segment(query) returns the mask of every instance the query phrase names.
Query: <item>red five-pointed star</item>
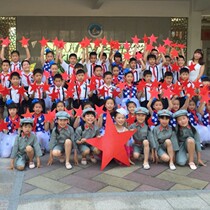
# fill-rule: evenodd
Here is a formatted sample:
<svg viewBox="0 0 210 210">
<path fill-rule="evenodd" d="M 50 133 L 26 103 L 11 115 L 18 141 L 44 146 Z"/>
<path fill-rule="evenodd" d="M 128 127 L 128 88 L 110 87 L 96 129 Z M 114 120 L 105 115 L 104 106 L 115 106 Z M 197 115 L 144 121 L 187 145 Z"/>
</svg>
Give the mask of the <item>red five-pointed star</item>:
<svg viewBox="0 0 210 210">
<path fill-rule="evenodd" d="M 179 71 L 179 67 L 176 62 L 172 64 L 171 63 L 172 71 L 174 71 L 178 72 Z"/>
<path fill-rule="evenodd" d="M 51 41 L 53 41 L 53 45 L 57 47 L 59 47 L 59 41 L 57 37 L 53 40 Z"/>
<path fill-rule="evenodd" d="M 8 46 L 10 43 L 11 42 L 7 36 L 5 39 L 1 38 L 0 40 L 2 40 L 2 45 Z"/>
<path fill-rule="evenodd" d="M 168 89 L 164 90 L 163 94 L 164 92 L 163 96 L 166 98 L 170 99 L 172 97 L 173 93 L 170 89 L 169 87 Z"/>
<path fill-rule="evenodd" d="M 170 52 L 172 57 L 178 57 L 178 51 L 174 49 L 172 49 L 171 52 Z"/>
<path fill-rule="evenodd" d="M 45 82 L 42 86 L 43 90 L 45 91 L 49 91 L 49 89 L 50 85 Z"/>
<path fill-rule="evenodd" d="M 69 79 L 69 75 L 65 72 L 64 72 L 60 75 L 62 75 L 63 80 L 67 81 Z"/>
<path fill-rule="evenodd" d="M 70 110 L 69 111 L 66 107 L 65 110 L 71 117 L 72 115 L 72 109 Z"/>
<path fill-rule="evenodd" d="M 104 114 L 103 106 L 99 107 L 96 105 L 95 106 L 97 115 L 97 119 L 103 112 Z"/>
<path fill-rule="evenodd" d="M 45 39 L 44 35 L 42 38 L 43 39 L 38 42 L 40 43 L 42 47 L 44 47 L 48 44 L 46 43 L 50 40 Z"/>
<path fill-rule="evenodd" d="M 149 38 L 151 45 L 154 41 L 156 44 L 156 41 L 158 37 L 155 37 L 153 33 Z"/>
<path fill-rule="evenodd" d="M 164 45 L 166 46 L 170 46 L 172 42 L 171 39 L 170 41 L 168 37 L 166 40 L 162 40 L 164 41 Z"/>
<path fill-rule="evenodd" d="M 161 53 L 165 54 L 166 52 L 166 48 L 164 46 L 160 45 L 159 45 L 158 49 L 159 53 Z"/>
<path fill-rule="evenodd" d="M 115 98 L 119 96 L 120 94 L 120 92 L 115 89 L 112 91 L 112 97 Z"/>
<path fill-rule="evenodd" d="M 134 44 L 138 44 L 140 40 L 141 39 L 136 36 L 138 35 L 136 35 L 133 37 L 132 38 Z"/>
<path fill-rule="evenodd" d="M 138 91 L 143 91 L 144 87 L 145 89 L 146 83 L 144 80 L 142 80 L 138 83 L 137 87 Z"/>
<path fill-rule="evenodd" d="M 18 94 L 23 95 L 24 95 L 24 94 L 26 91 L 23 86 L 22 86 L 18 88 Z"/>
<path fill-rule="evenodd" d="M 130 166 L 130 161 L 129 163 L 127 152 L 126 154 L 125 146 L 128 141 L 132 135 L 136 132 L 136 130 L 130 131 L 120 132 L 122 133 L 117 132 L 116 128 L 109 113 L 107 113 L 107 118 L 106 122 L 105 135 L 101 137 L 97 138 L 88 139 L 86 142 L 91 145 L 96 147 L 100 150 L 102 151 L 102 159 L 101 170 L 103 170 L 109 163 L 113 158 L 128 166 Z"/>
<path fill-rule="evenodd" d="M 90 84 L 88 86 L 91 92 L 92 91 L 96 89 L 96 81 L 95 80 L 91 80 Z"/>
<path fill-rule="evenodd" d="M 8 130 L 8 126 L 7 128 L 8 124 L 9 123 L 5 122 L 3 121 L 5 120 L 0 120 L 0 132 L 4 130 Z"/>
<path fill-rule="evenodd" d="M 22 44 L 22 46 L 28 45 L 28 43 L 29 39 L 26 39 L 23 35 L 22 40 L 18 41 Z"/>
<path fill-rule="evenodd" d="M 158 88 L 160 84 L 160 82 L 159 82 L 155 79 L 152 83 L 152 88 Z"/>
<path fill-rule="evenodd" d="M 124 53 L 124 58 L 125 60 L 129 60 L 131 56 L 129 52 L 125 52 L 127 53 Z"/>
<path fill-rule="evenodd" d="M 151 98 L 158 98 L 159 92 L 155 89 L 153 89 L 149 91 L 151 95 Z"/>
<path fill-rule="evenodd" d="M 36 91 L 39 86 L 35 83 L 31 84 L 31 91 Z"/>
<path fill-rule="evenodd" d="M 108 41 L 107 41 L 106 37 L 105 37 L 101 39 L 101 42 L 103 46 L 106 46 Z"/>
<path fill-rule="evenodd" d="M 83 109 L 82 111 L 81 105 L 78 109 L 74 108 L 74 109 L 76 112 L 76 116 L 80 116 L 78 117 L 82 116 L 82 115 Z"/>
<path fill-rule="evenodd" d="M 125 87 L 126 83 L 122 82 L 120 82 L 120 83 L 116 85 L 120 90 L 123 90 Z"/>
<path fill-rule="evenodd" d="M 193 83 L 195 87 L 196 88 L 200 88 L 200 87 L 202 83 L 198 81 L 200 80 L 197 80 L 194 82 Z"/>
<path fill-rule="evenodd" d="M 208 91 L 207 93 L 201 95 L 201 102 L 205 102 L 207 104 L 210 99 Z"/>
<path fill-rule="evenodd" d="M 74 89 L 70 88 L 68 88 L 66 92 L 65 90 L 66 97 L 68 98 L 72 98 L 73 97 Z"/>
<path fill-rule="evenodd" d="M 186 91 L 186 95 L 190 96 L 188 97 L 191 98 L 195 95 L 195 89 L 191 87 L 188 88 L 187 86 L 185 90 Z"/>
<path fill-rule="evenodd" d="M 93 43 L 94 43 L 95 47 L 99 47 L 100 45 L 100 40 L 99 39 L 95 39 Z"/>
<path fill-rule="evenodd" d="M 147 43 L 149 39 L 146 35 L 145 33 L 143 38 L 142 38 L 145 44 L 146 43 Z"/>
<path fill-rule="evenodd" d="M 58 92 L 53 91 L 51 94 L 48 95 L 50 96 L 52 101 L 55 101 L 53 100 L 58 99 Z"/>
<path fill-rule="evenodd" d="M 100 89 L 98 89 L 98 94 L 101 96 L 105 96 L 105 92 L 106 92 L 104 88 L 104 87 Z"/>
<path fill-rule="evenodd" d="M 148 44 L 146 47 L 146 50 L 149 51 L 150 51 L 154 48 L 152 44 Z"/>
<path fill-rule="evenodd" d="M 48 113 L 46 114 L 44 114 L 44 120 L 45 118 L 44 122 L 53 122 L 53 121 L 55 118 L 55 116 L 53 112 L 48 111 Z"/>
<path fill-rule="evenodd" d="M 128 51 L 130 48 L 130 43 L 127 42 L 127 39 L 126 41 L 123 45 L 126 50 Z"/>
<path fill-rule="evenodd" d="M 22 116 L 25 118 L 32 118 L 32 116 L 34 112 L 32 113 L 29 112 L 29 109 L 27 109 L 26 113 L 21 115 Z"/>
<path fill-rule="evenodd" d="M 143 55 L 141 54 L 143 53 L 137 52 L 135 56 L 137 60 L 138 60 L 142 59 Z"/>
<path fill-rule="evenodd" d="M 188 67 L 190 71 L 191 73 L 191 71 L 195 71 L 195 68 L 196 64 L 192 64 L 194 63 L 192 61 Z"/>
<path fill-rule="evenodd" d="M 61 49 L 63 49 L 66 43 L 62 40 L 64 39 L 60 40 L 59 41 L 58 48 Z"/>
<path fill-rule="evenodd" d="M 5 96 L 10 94 L 10 89 L 9 89 L 6 87 L 4 87 L 4 89 L 0 91 L 0 94 L 2 94 L 2 96 Z"/>
</svg>

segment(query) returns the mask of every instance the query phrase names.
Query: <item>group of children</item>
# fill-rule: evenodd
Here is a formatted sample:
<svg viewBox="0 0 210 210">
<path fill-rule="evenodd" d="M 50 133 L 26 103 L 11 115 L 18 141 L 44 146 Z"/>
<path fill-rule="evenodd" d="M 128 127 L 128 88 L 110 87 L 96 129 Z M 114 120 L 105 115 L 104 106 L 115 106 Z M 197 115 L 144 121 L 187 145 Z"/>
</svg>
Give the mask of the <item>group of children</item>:
<svg viewBox="0 0 210 210">
<path fill-rule="evenodd" d="M 35 68 L 31 73 L 30 68 L 30 54 L 26 45 L 27 60 L 19 61 L 19 52 L 14 50 L 11 54 L 11 62 L 3 57 L 5 47 L 3 44 L 1 53 L 2 65 L 0 92 L 0 118 L 3 119 L 5 108 L 8 110 L 8 114 L 0 126 L 0 157 L 11 158 L 11 168 L 24 169 L 27 161 L 30 168 L 35 168 L 34 157 L 37 157 L 37 167 L 40 167 L 40 158 L 46 151 L 50 153 L 48 165 L 52 164 L 55 157 L 65 164 L 66 169 L 71 169 L 70 156 L 73 149 L 75 164 L 78 164 L 78 151 L 82 154 L 81 164 L 86 165 L 88 156 L 94 164 L 101 156 L 101 150 L 86 143 L 86 139 L 104 136 L 107 114 L 110 114 L 118 132 L 123 132 L 129 129 L 136 129 L 135 133 L 125 146 L 129 160 L 132 165 L 143 153 L 143 169 L 149 169 L 150 154 L 153 161 L 161 160 L 168 163 L 171 170 L 176 170 L 175 164 L 184 165 L 188 162 L 191 169 L 197 169 L 194 160 L 194 154 L 196 150 L 198 163 L 204 165 L 201 156 L 201 149 L 210 142 L 210 107 L 209 94 L 210 81 L 207 76 L 203 76 L 204 71 L 203 54 L 202 50 L 198 49 L 194 52 L 193 58 L 189 62 L 189 67 L 185 63 L 185 58 L 183 54 L 175 58 L 160 53 L 155 48 L 150 51 L 140 52 L 135 52 L 128 62 L 119 51 L 111 50 L 109 57 L 102 51 L 97 59 L 96 51 L 88 53 L 88 49 L 84 50 L 83 56 L 79 63 L 76 53 L 70 54 L 68 63 L 63 60 L 62 51 L 58 50 L 55 58 L 53 51 L 46 49 L 46 61 L 44 57 L 44 46 L 41 50 L 41 56 L 42 68 Z M 47 119 L 47 112 L 53 116 L 52 120 Z M 136 58 L 136 53 L 144 55 L 140 58 Z M 206 92 L 208 99 L 203 99 Z M 98 114 L 96 110 L 100 110 Z"/>
</svg>

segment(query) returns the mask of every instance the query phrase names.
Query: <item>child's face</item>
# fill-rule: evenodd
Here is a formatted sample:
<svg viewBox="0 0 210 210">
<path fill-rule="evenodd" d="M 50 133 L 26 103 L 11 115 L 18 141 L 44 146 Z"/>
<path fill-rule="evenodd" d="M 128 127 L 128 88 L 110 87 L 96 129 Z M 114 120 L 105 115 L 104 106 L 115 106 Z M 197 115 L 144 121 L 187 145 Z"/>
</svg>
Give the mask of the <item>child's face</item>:
<svg viewBox="0 0 210 210">
<path fill-rule="evenodd" d="M 121 62 L 121 58 L 119 57 L 115 57 L 114 59 L 116 63 L 120 63 Z"/>
<path fill-rule="evenodd" d="M 208 81 L 204 81 L 201 83 L 205 86 L 210 86 L 210 82 Z"/>
<path fill-rule="evenodd" d="M 113 70 L 113 74 L 114 76 L 118 76 L 119 74 L 119 68 L 118 67 L 114 67 Z"/>
<path fill-rule="evenodd" d="M 130 63 L 130 67 L 131 69 L 135 69 L 136 67 L 136 62 L 135 61 L 131 61 Z"/>
<path fill-rule="evenodd" d="M 183 81 L 187 81 L 189 78 L 189 73 L 185 72 L 183 72 L 180 76 L 180 77 Z"/>
<path fill-rule="evenodd" d="M 86 123 L 90 125 L 94 123 L 96 118 L 95 117 L 93 114 L 86 114 L 83 118 Z"/>
<path fill-rule="evenodd" d="M 125 116 L 123 114 L 117 113 L 116 118 L 115 116 L 115 121 L 117 125 L 123 126 L 126 120 Z"/>
<path fill-rule="evenodd" d="M 178 111 L 180 107 L 180 104 L 179 99 L 178 101 L 177 99 L 173 101 L 173 109 L 174 111 Z"/>
<path fill-rule="evenodd" d="M 200 53 L 194 53 L 194 59 L 199 60 L 202 56 Z"/>
<path fill-rule="evenodd" d="M 23 124 L 22 128 L 21 126 L 23 132 L 25 135 L 29 135 L 31 133 L 32 129 L 32 125 L 30 124 Z"/>
<path fill-rule="evenodd" d="M 169 65 L 171 63 L 171 59 L 167 57 L 166 60 L 166 65 Z"/>
<path fill-rule="evenodd" d="M 162 110 L 163 109 L 163 105 L 162 102 L 158 101 L 157 100 L 154 104 L 154 106 L 153 106 L 156 111 Z"/>
<path fill-rule="evenodd" d="M 84 81 L 85 75 L 82 73 L 76 75 L 76 79 L 80 82 Z"/>
<path fill-rule="evenodd" d="M 25 72 L 29 72 L 30 70 L 30 64 L 27 62 L 23 62 L 22 67 L 23 71 Z"/>
<path fill-rule="evenodd" d="M 128 83 L 132 83 L 134 78 L 132 73 L 130 73 L 125 76 L 125 81 Z"/>
<path fill-rule="evenodd" d="M 110 85 L 111 84 L 113 79 L 112 75 L 106 75 L 104 79 L 105 84 L 106 84 Z"/>
<path fill-rule="evenodd" d="M 182 58 L 178 58 L 177 62 L 178 64 L 178 66 L 183 67 L 185 64 L 185 60 Z"/>
<path fill-rule="evenodd" d="M 42 108 L 41 104 L 37 103 L 35 104 L 33 109 L 36 114 L 40 114 L 42 112 Z"/>
<path fill-rule="evenodd" d="M 179 116 L 181 117 L 177 117 L 177 123 L 180 125 L 178 126 L 185 127 L 189 124 L 189 120 L 187 116 Z"/>
<path fill-rule="evenodd" d="M 107 100 L 105 106 L 108 111 L 113 111 L 115 105 L 113 101 L 114 100 Z"/>
<path fill-rule="evenodd" d="M 159 119 L 160 123 L 163 127 L 167 127 L 169 123 L 170 119 L 169 117 L 164 116 L 162 117 L 157 118 Z"/>
<path fill-rule="evenodd" d="M 48 53 L 46 56 L 46 60 L 49 62 L 53 60 L 54 59 L 54 55 L 52 53 Z"/>
<path fill-rule="evenodd" d="M 13 76 L 11 79 L 11 81 L 12 85 L 17 86 L 20 84 L 20 78 L 16 76 Z"/>
<path fill-rule="evenodd" d="M 70 64 L 75 65 L 77 62 L 77 58 L 75 56 L 71 56 L 69 59 Z"/>
<path fill-rule="evenodd" d="M 60 87 L 62 86 L 62 80 L 60 78 L 56 78 L 54 81 L 55 86 Z"/>
<path fill-rule="evenodd" d="M 196 105 L 194 101 L 190 101 L 189 104 L 188 108 L 190 109 L 188 110 L 195 110 L 196 109 Z"/>
<path fill-rule="evenodd" d="M 17 109 L 15 108 L 10 108 L 12 109 L 8 109 L 9 114 L 12 118 L 13 117 L 17 114 Z"/>
<path fill-rule="evenodd" d="M 129 113 L 134 114 L 136 106 L 135 104 L 131 103 L 130 103 L 127 108 L 129 112 Z"/>
<path fill-rule="evenodd" d="M 102 63 L 105 63 L 107 58 L 106 56 L 102 56 Z"/>
<path fill-rule="evenodd" d="M 137 114 L 136 113 L 136 118 L 137 122 L 141 124 L 145 122 L 146 118 L 146 115 L 141 113 Z"/>
<path fill-rule="evenodd" d="M 156 61 L 156 59 L 154 58 L 149 58 L 148 63 L 151 65 L 155 65 Z"/>
<path fill-rule="evenodd" d="M 97 59 L 97 56 L 95 55 L 91 55 L 90 58 L 90 63 L 95 63 Z"/>
<path fill-rule="evenodd" d="M 164 79 L 167 85 L 168 83 L 168 85 L 172 84 L 172 82 L 173 78 L 170 76 L 166 76 Z"/>
<path fill-rule="evenodd" d="M 65 128 L 66 127 L 68 123 L 68 119 L 58 119 L 57 121 L 59 126 L 62 128 Z"/>
<path fill-rule="evenodd" d="M 64 111 L 65 109 L 65 107 L 63 103 L 58 103 L 56 107 L 56 109 L 59 113 L 59 111 Z"/>
<path fill-rule="evenodd" d="M 56 65 L 51 65 L 51 68 L 50 69 L 52 74 L 54 75 L 58 73 L 58 66 Z"/>
<path fill-rule="evenodd" d="M 150 83 L 151 82 L 152 76 L 151 74 L 147 74 L 146 76 L 145 74 L 144 80 L 145 78 L 145 82 Z"/>
<path fill-rule="evenodd" d="M 95 69 L 94 74 L 97 76 L 102 76 L 102 69 L 99 67 Z"/>
<path fill-rule="evenodd" d="M 7 63 L 3 63 L 2 66 L 2 71 L 4 72 L 8 72 L 10 67 L 11 66 Z"/>
<path fill-rule="evenodd" d="M 158 56 L 158 52 L 156 50 L 152 50 L 151 53 L 152 54 L 156 56 L 157 57 Z"/>
<path fill-rule="evenodd" d="M 42 79 L 42 75 L 43 76 L 41 73 L 37 73 L 34 75 L 34 79 L 37 83 L 41 83 Z"/>
<path fill-rule="evenodd" d="M 18 62 L 20 58 L 18 54 L 17 53 L 13 53 L 11 56 L 11 60 L 15 63 L 17 63 Z"/>
</svg>

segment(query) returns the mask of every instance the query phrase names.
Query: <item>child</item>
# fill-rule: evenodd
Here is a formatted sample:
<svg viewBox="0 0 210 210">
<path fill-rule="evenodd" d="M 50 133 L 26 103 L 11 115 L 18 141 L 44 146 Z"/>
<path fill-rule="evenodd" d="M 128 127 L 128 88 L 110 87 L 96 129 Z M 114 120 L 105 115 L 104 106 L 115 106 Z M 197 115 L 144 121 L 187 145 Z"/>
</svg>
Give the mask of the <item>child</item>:
<svg viewBox="0 0 210 210">
<path fill-rule="evenodd" d="M 54 77 L 57 73 L 58 75 L 58 64 L 54 63 L 53 63 L 50 68 L 50 74 L 49 78 L 45 78 L 47 79 L 47 83 L 52 86 L 54 85 Z"/>
<path fill-rule="evenodd" d="M 129 70 L 127 69 L 123 72 L 125 72 L 124 76 L 125 82 L 125 87 L 124 87 L 122 92 L 123 94 L 122 98 L 122 102 L 121 106 L 124 107 L 126 106 L 126 102 L 128 99 L 134 101 L 136 104 L 138 108 L 140 106 L 139 103 L 140 94 L 138 92 L 137 94 L 137 89 L 136 85 L 133 84 L 133 80 L 134 78 L 133 73 Z"/>
<path fill-rule="evenodd" d="M 110 62 L 113 68 L 113 66 L 118 66 L 119 70 L 119 75 L 122 76 L 124 75 L 123 69 L 122 58 L 122 54 L 118 51 L 117 51 L 114 53 L 116 54 L 112 54 L 112 50 L 110 53 L 110 61 L 112 62 Z M 111 57 L 114 55 L 114 62 L 111 61 Z"/>
<path fill-rule="evenodd" d="M 107 58 L 107 54 L 104 52 L 103 51 L 104 49 L 102 45 L 102 49 L 100 55 L 100 60 L 103 74 L 108 71 L 109 71 L 110 63 L 108 59 Z"/>
<path fill-rule="evenodd" d="M 173 70 L 173 82 L 174 84 L 178 81 L 180 80 L 180 71 L 182 68 L 186 68 L 185 63 L 185 57 L 183 55 L 179 55 L 177 59 L 178 70 Z"/>
<path fill-rule="evenodd" d="M 20 118 L 17 113 L 18 113 L 18 106 L 12 100 L 8 100 L 6 103 L 8 111 L 8 115 L 5 119 L 4 121 L 7 123 L 7 130 L 4 130 L 4 135 L 3 133 L 1 134 L 2 136 L 1 149 L 0 147 L 1 152 L 0 156 L 4 158 L 6 158 L 10 157 L 11 153 L 15 140 L 16 136 L 18 135 L 18 131 L 20 120 Z"/>
<path fill-rule="evenodd" d="M 136 121 L 136 117 L 135 112 L 136 106 L 135 102 L 129 100 L 126 104 L 127 109 L 129 113 L 127 118 L 126 121 L 128 126 L 129 126 L 135 122 Z"/>
<path fill-rule="evenodd" d="M 10 169 L 14 169 L 15 168 L 20 171 L 24 171 L 25 167 L 26 164 L 28 158 L 29 160 L 29 168 L 31 169 L 35 168 L 35 165 L 33 160 L 35 156 L 36 158 L 37 164 L 37 168 L 40 168 L 41 164 L 40 157 L 42 155 L 41 150 L 36 137 L 37 136 L 32 133 L 33 121 L 33 120 L 29 118 L 25 118 L 20 120 L 21 131 L 19 136 L 16 137 L 14 146 L 12 151 Z"/>
<path fill-rule="evenodd" d="M 74 88 L 73 99 L 73 107 L 75 108 L 79 108 L 84 102 L 89 100 L 89 96 L 90 97 L 92 96 L 92 92 L 90 92 L 90 87 L 89 89 L 88 84 L 86 80 L 85 79 L 85 74 L 84 70 L 80 69 L 76 72 L 76 79 Z"/>
<path fill-rule="evenodd" d="M 203 102 L 201 103 L 200 104 L 199 109 L 198 109 L 200 114 L 201 114 L 202 117 L 202 121 L 203 125 L 207 127 L 210 133 L 210 101 L 209 99 L 208 103 Z M 208 143 L 210 143 L 210 137 L 209 135 Z"/>
<path fill-rule="evenodd" d="M 113 79 L 112 82 L 114 86 L 115 84 L 115 86 L 121 82 L 123 82 L 123 76 L 121 75 L 119 75 L 119 71 L 120 71 L 118 66 L 117 65 L 113 65 L 112 68 Z"/>
<path fill-rule="evenodd" d="M 133 82 L 136 84 L 141 79 L 140 76 L 142 69 L 138 68 L 137 67 L 137 62 L 136 58 L 132 58 L 134 57 L 130 58 L 129 63 L 130 70 L 133 74 L 134 78 Z"/>
<path fill-rule="evenodd" d="M 58 60 L 56 56 L 56 61 L 53 59 L 55 59 L 54 56 L 54 52 L 47 48 L 46 51 L 46 61 L 44 58 L 44 53 L 45 47 L 43 47 L 45 46 L 41 47 L 40 60 L 41 60 L 42 70 L 45 71 L 46 71 L 50 72 L 50 68 L 52 64 L 57 63 Z M 56 50 L 57 52 L 57 47 Z"/>
<path fill-rule="evenodd" d="M 190 123 L 188 117 L 187 118 L 188 112 L 185 110 L 179 110 L 173 114 L 173 117 L 176 118 L 178 126 L 177 127 L 176 132 L 178 139 L 179 146 L 179 150 L 176 155 L 176 163 L 179 165 L 184 166 L 187 162 L 188 157 L 187 156 L 187 152 L 189 157 L 188 163 L 190 168 L 193 170 L 197 169 L 197 168 L 194 162 L 194 153 L 196 150 L 198 164 L 205 166 L 205 165 L 201 159 L 201 152 L 200 139 L 199 135 L 197 131 Z"/>
<path fill-rule="evenodd" d="M 162 79 L 164 79 L 163 76 L 164 76 L 166 72 L 172 72 L 171 61 L 171 57 L 169 55 L 165 55 L 165 59 L 166 61 L 164 65 L 162 67 Z M 173 75 L 172 76 L 173 78 Z"/>
<path fill-rule="evenodd" d="M 49 129 L 49 125 L 45 120 L 44 114 L 42 112 L 43 110 L 42 103 L 40 100 L 36 99 L 35 98 L 32 102 L 33 109 L 34 113 L 32 116 L 32 117 L 34 120 L 33 132 L 36 134 L 38 142 L 39 143 L 42 150 L 43 156 L 45 153 L 45 151 L 49 151 L 49 133 L 47 132 Z"/>
<path fill-rule="evenodd" d="M 41 101 L 43 109 L 44 114 L 45 112 L 45 103 L 44 98 L 46 98 L 46 93 L 43 88 L 42 85 L 43 87 L 42 76 L 43 78 L 43 73 L 42 69 L 38 68 L 36 69 L 34 69 L 33 74 L 34 83 L 29 86 L 28 93 L 31 99 L 37 99 Z M 32 111 L 31 109 L 30 111 Z"/>
<path fill-rule="evenodd" d="M 23 60 L 21 64 L 22 70 L 21 80 L 21 84 L 24 86 L 25 90 L 28 90 L 29 87 L 33 81 L 33 74 L 34 73 L 30 72 L 30 62 L 27 60 Z"/>
<path fill-rule="evenodd" d="M 71 169 L 72 167 L 71 163 L 70 162 L 70 156 L 72 148 L 72 144 L 73 145 L 74 151 L 74 158 L 76 166 L 78 164 L 77 155 L 76 145 L 74 141 L 74 131 L 72 127 L 68 125 L 69 120 L 70 116 L 67 112 L 63 111 L 60 111 L 56 113 L 56 117 L 58 125 L 53 129 L 50 140 L 50 156 L 48 161 L 48 165 L 51 165 L 53 162 L 53 157 L 57 157 L 59 158 L 61 163 L 65 161 L 65 166 L 67 170 Z M 65 159 L 62 158 L 64 152 L 65 154 Z"/>
<path fill-rule="evenodd" d="M 79 149 L 82 154 L 82 158 L 81 163 L 83 165 L 87 165 L 87 155 L 90 155 L 90 159 L 92 163 L 96 163 L 97 161 L 94 156 L 95 153 L 96 155 L 100 154 L 100 151 L 98 149 L 86 143 L 86 140 L 90 138 L 99 137 L 100 133 L 99 129 L 95 124 L 96 117 L 96 113 L 94 109 L 92 108 L 88 108 L 83 110 L 83 119 L 85 122 L 86 123 L 82 126 L 80 126 L 76 129 L 75 134 L 75 141 L 78 145 Z"/>
<path fill-rule="evenodd" d="M 149 113 L 148 109 L 147 109 L 143 107 L 139 107 L 135 109 L 135 113 L 137 122 L 132 124 L 129 128 L 130 129 L 137 129 L 136 133 L 133 136 L 134 141 L 133 148 L 133 155 L 134 159 L 138 159 L 139 158 L 142 151 L 143 149 L 144 153 L 144 156 L 143 167 L 145 170 L 150 169 L 149 160 L 150 146 L 152 150 L 152 156 L 153 162 L 155 159 L 154 154 L 156 153 L 154 152 L 156 147 L 153 136 L 150 130 L 150 129 L 146 123 L 146 120 L 147 116 Z"/>
<path fill-rule="evenodd" d="M 154 139 L 156 143 L 157 149 L 157 154 L 160 159 L 165 162 L 169 162 L 169 168 L 172 170 L 176 170 L 176 168 L 174 164 L 174 153 L 179 150 L 179 147 L 176 134 L 169 125 L 170 118 L 172 117 L 172 113 L 168 110 L 165 109 L 158 111 L 158 118 L 160 122 L 160 125 L 156 126 L 153 130 Z"/>
</svg>

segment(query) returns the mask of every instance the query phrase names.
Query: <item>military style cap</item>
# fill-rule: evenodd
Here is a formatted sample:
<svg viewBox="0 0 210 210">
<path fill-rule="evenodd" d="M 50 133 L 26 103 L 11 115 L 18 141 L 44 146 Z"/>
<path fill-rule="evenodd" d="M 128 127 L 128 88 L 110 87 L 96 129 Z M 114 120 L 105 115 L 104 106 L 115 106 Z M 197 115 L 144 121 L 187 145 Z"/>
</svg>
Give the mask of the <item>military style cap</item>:
<svg viewBox="0 0 210 210">
<path fill-rule="evenodd" d="M 96 113 L 94 109 L 92 108 L 87 108 L 83 110 L 82 114 L 83 118 L 84 116 L 87 112 L 92 112 L 96 117 Z"/>
<path fill-rule="evenodd" d="M 34 121 L 32 118 L 22 118 L 24 119 L 20 119 L 20 125 L 22 126 L 24 124 L 28 123 L 33 125 Z"/>
<path fill-rule="evenodd" d="M 139 107 L 135 109 L 135 114 L 143 114 L 148 115 L 149 114 L 149 110 L 147 108 L 143 107 Z"/>
<path fill-rule="evenodd" d="M 69 119 L 70 117 L 70 115 L 65 111 L 60 111 L 56 113 L 56 118 L 61 119 Z"/>
<path fill-rule="evenodd" d="M 176 118 L 182 116 L 187 116 L 188 113 L 187 110 L 179 110 L 173 114 L 173 117 Z"/>
<path fill-rule="evenodd" d="M 172 112 L 168 111 L 170 110 L 164 109 L 159 111 L 157 112 L 159 113 L 157 113 L 159 117 L 164 116 L 171 117 L 172 116 Z"/>
<path fill-rule="evenodd" d="M 127 110 L 121 107 L 121 108 L 116 109 L 116 112 L 121 114 L 125 116 L 129 115 L 128 114 Z"/>
</svg>

